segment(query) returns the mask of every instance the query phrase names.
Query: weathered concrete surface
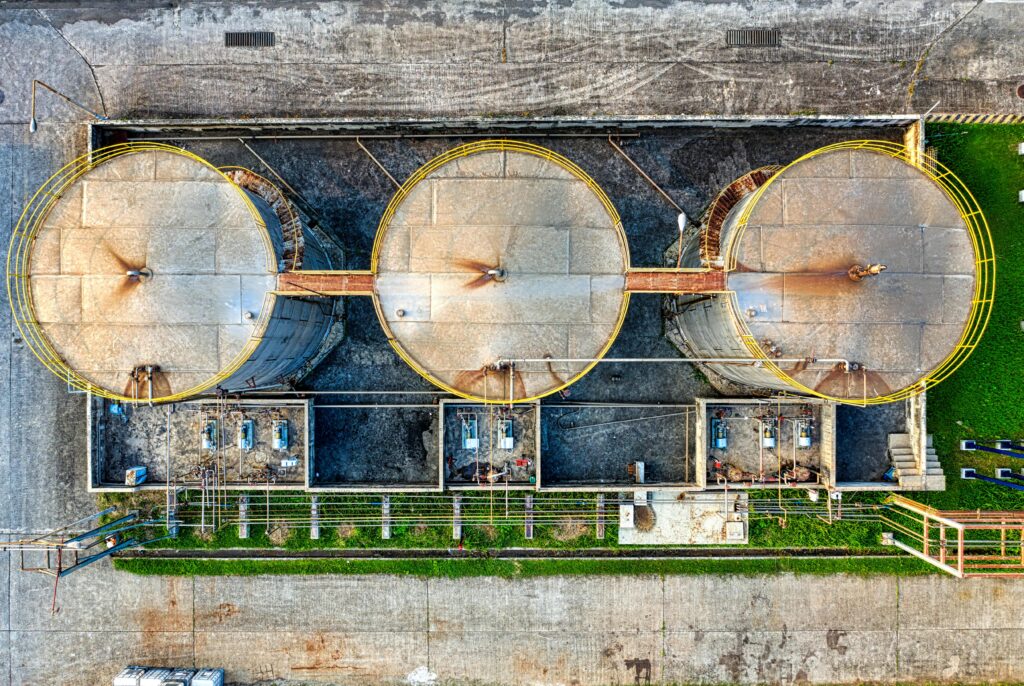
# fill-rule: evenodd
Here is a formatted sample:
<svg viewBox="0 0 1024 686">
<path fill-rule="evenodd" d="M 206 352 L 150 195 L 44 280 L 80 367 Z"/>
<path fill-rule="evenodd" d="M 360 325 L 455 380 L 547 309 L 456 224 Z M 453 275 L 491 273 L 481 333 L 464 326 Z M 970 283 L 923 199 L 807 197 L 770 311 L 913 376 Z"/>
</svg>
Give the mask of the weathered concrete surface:
<svg viewBox="0 0 1024 686">
<path fill-rule="evenodd" d="M 309 6 L 298 1 L 276 5 L 226 3 L 107 3 L 4 11 L 5 31 L 15 30 L 20 45 L 27 39 L 75 47 L 64 60 L 88 60 L 93 72 L 70 93 L 114 116 L 312 116 L 345 115 L 371 117 L 475 116 L 850 113 L 924 111 L 940 100 L 937 112 L 1024 112 L 1024 103 L 1012 93 L 1021 77 L 1022 46 L 1017 38 L 1024 7 L 1017 3 L 995 2 L 862 0 L 851 3 L 810 0 L 774 3 L 701 2 L 603 3 L 598 1 L 505 3 L 497 0 L 396 4 L 372 1 Z M 727 28 L 779 27 L 782 47 L 738 50 L 724 43 Z M 278 41 L 273 49 L 225 49 L 223 30 L 274 30 Z M 25 121 L 27 80 L 4 84 L 9 105 L 2 109 L 2 121 Z M 59 60 L 33 74 L 67 88 Z M 67 105 L 48 98 L 45 113 L 64 112 Z"/>
<path fill-rule="evenodd" d="M 433 674 L 441 683 L 560 684 L 598 685 L 634 682 L 649 683 L 843 683 L 921 680 L 1020 681 L 1024 673 L 1016 656 L 1023 620 L 1011 610 L 1024 599 L 1024 586 L 1011 580 L 958 581 L 943 576 L 910 578 L 834 576 L 714 577 L 611 577 L 432 580 L 375 576 L 158 579 L 120 574 L 103 564 L 60 585 L 59 614 L 50 616 L 50 578 L 15 572 L 10 588 L 10 629 L 0 632 L 0 649 L 11 640 L 10 679 L 11 684 L 46 684 L 89 685 L 105 683 L 127 663 L 224 665 L 232 683 L 378 684 L 407 682 L 411 673 Z"/>
</svg>

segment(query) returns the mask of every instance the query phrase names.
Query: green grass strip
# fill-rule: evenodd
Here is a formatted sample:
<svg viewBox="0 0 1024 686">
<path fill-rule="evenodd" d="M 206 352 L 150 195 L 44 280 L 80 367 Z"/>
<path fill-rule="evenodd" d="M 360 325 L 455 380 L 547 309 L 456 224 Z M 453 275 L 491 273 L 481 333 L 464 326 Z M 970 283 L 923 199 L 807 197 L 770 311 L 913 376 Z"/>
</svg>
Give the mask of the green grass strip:
<svg viewBox="0 0 1024 686">
<path fill-rule="evenodd" d="M 142 575 L 203 576 L 289 574 L 300 575 L 323 574 L 388 574 L 448 578 L 477 577 L 485 576 L 507 578 L 585 575 L 694 575 L 717 574 L 756 575 L 786 572 L 801 574 L 912 575 L 936 573 L 934 568 L 913 558 L 847 558 L 805 559 L 783 558 L 740 560 L 569 560 L 563 559 L 541 560 L 450 559 L 436 560 L 360 560 L 320 559 L 270 560 L 147 559 L 121 558 L 114 561 L 115 569 Z"/>
</svg>

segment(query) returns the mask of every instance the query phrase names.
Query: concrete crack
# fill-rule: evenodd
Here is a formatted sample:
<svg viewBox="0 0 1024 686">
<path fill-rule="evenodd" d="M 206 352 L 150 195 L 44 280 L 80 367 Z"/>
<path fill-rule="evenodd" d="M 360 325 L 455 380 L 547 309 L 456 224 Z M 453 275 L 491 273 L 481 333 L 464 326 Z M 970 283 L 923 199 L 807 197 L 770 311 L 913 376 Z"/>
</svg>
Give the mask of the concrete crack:
<svg viewBox="0 0 1024 686">
<path fill-rule="evenodd" d="M 907 89 L 907 94 L 905 104 L 905 110 L 909 112 L 912 106 L 912 101 L 919 76 L 931 51 L 935 45 L 953 30 L 965 19 L 983 4 L 986 0 L 977 0 L 974 6 L 953 21 L 945 28 L 941 31 L 929 42 L 916 62 Z"/>
<path fill-rule="evenodd" d="M 895 678 L 899 680 L 901 666 L 900 663 L 900 614 L 901 596 L 900 579 L 897 575 L 895 583 L 896 587 L 896 602 L 895 625 Z"/>
<path fill-rule="evenodd" d="M 39 15 L 82 60 L 88 68 L 92 78 L 97 94 L 100 103 L 100 107 L 104 117 L 108 116 L 106 105 L 98 80 L 94 67 L 85 56 L 65 35 L 46 15 L 42 9 L 36 9 Z"/>
</svg>

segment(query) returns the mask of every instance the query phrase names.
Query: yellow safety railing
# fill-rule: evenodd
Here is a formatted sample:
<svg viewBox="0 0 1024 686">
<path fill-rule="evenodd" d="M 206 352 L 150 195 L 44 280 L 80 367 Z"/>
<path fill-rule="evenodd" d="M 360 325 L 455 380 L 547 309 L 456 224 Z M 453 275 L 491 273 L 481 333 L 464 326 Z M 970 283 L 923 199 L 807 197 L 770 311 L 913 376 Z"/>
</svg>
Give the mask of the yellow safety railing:
<svg viewBox="0 0 1024 686">
<path fill-rule="evenodd" d="M 867 150 L 887 155 L 914 166 L 940 187 L 957 209 L 963 220 L 971 240 L 975 258 L 975 285 L 970 312 L 958 343 L 944 360 L 923 378 L 916 382 L 886 395 L 860 398 L 845 398 L 830 396 L 803 385 L 784 372 L 768 356 L 743 322 L 734 298 L 731 304 L 739 335 L 752 356 L 782 381 L 803 393 L 838 402 L 865 406 L 899 401 L 921 393 L 946 379 L 964 363 L 979 343 L 990 318 L 995 294 L 996 276 L 995 252 L 990 231 L 982 210 L 966 185 L 950 170 L 935 159 L 923 154 L 913 154 L 903 144 L 874 140 L 858 140 L 838 143 L 815 150 L 789 164 L 759 188 L 740 216 L 725 254 L 730 256 L 729 271 L 736 268 L 736 247 L 745 230 L 751 213 L 764 193 L 791 167 L 821 154 L 842 150 Z"/>
<path fill-rule="evenodd" d="M 620 216 L 604 190 L 583 170 L 565 157 L 549 149 L 527 142 L 505 139 L 486 139 L 458 146 L 430 160 L 408 178 L 391 199 L 379 223 L 372 251 L 371 270 L 375 275 L 378 271 L 380 253 L 384 237 L 398 208 L 416 186 L 433 172 L 456 159 L 487 152 L 517 152 L 531 155 L 545 159 L 561 167 L 585 184 L 604 206 L 619 239 L 626 269 L 629 270 L 629 251 Z M 377 315 L 391 345 L 398 355 L 421 376 L 435 385 L 455 395 L 474 401 L 490 404 L 501 404 L 530 402 L 565 389 L 590 371 L 608 351 L 620 332 L 628 309 L 629 293 L 625 292 L 617 321 L 605 345 L 590 363 L 568 381 L 539 395 L 522 398 L 487 398 L 469 394 L 442 381 L 420 366 L 402 347 L 396 339 L 388 323 L 376 294 L 373 299 Z"/>
<path fill-rule="evenodd" d="M 257 225 L 269 256 L 268 265 L 273 263 L 274 250 L 262 216 L 246 192 L 210 163 L 183 149 L 157 142 L 132 142 L 105 147 L 71 161 L 48 179 L 33 195 L 21 214 L 12 234 L 7 260 L 7 293 L 15 322 L 27 346 L 46 368 L 75 388 L 103 397 L 128 402 L 147 402 L 149 398 L 135 398 L 98 386 L 70 366 L 55 349 L 37 321 L 31 290 L 31 265 L 33 245 L 38 234 L 55 206 L 70 187 L 91 170 L 112 159 L 126 155 L 152 151 L 161 151 L 186 157 L 205 166 L 222 177 L 235 188 Z M 260 344 L 272 314 L 274 294 L 267 294 L 261 315 L 255 323 L 252 335 L 242 350 L 218 373 L 200 384 L 179 392 L 153 399 L 162 402 L 182 400 L 214 387 L 231 377 L 248 359 Z"/>
</svg>

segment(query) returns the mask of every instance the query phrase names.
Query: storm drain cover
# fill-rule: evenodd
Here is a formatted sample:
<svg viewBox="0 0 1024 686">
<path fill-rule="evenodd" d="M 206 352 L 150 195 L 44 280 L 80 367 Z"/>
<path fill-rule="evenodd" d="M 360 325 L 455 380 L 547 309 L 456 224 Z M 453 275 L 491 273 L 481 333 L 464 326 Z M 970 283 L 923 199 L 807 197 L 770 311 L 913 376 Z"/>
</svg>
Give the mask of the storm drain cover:
<svg viewBox="0 0 1024 686">
<path fill-rule="evenodd" d="M 275 33 L 271 31 L 251 31 L 249 32 L 225 32 L 225 47 L 249 47 L 256 48 L 273 47 L 275 44 Z"/>
<path fill-rule="evenodd" d="M 726 45 L 732 47 L 775 47 L 781 45 L 781 33 L 779 29 L 731 29 L 726 31 Z"/>
</svg>

